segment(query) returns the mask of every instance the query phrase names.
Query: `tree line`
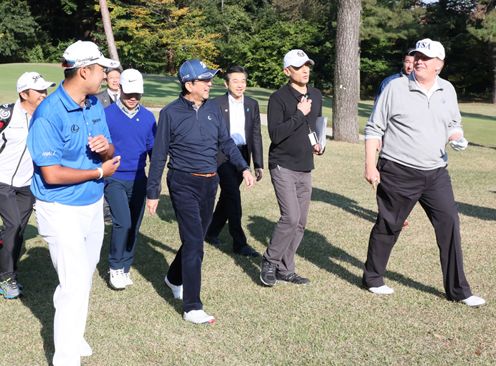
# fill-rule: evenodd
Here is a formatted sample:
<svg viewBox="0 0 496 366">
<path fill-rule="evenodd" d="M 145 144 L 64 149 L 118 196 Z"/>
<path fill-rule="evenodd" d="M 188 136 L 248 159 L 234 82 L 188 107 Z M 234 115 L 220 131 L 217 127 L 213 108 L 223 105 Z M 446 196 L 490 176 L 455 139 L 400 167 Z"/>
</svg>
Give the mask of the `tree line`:
<svg viewBox="0 0 496 366">
<path fill-rule="evenodd" d="M 292 48 L 302 48 L 316 61 L 313 78 L 315 85 L 328 94 L 333 94 L 336 84 L 334 78 L 339 0 L 307 0 L 303 3 L 278 0 L 107 0 L 115 40 L 122 64 L 127 67 L 134 67 L 144 72 L 174 75 L 182 62 L 189 58 L 199 58 L 214 66 L 224 68 L 231 64 L 241 64 L 249 70 L 251 85 L 272 88 L 279 86 L 286 80 L 281 72 L 283 54 Z M 359 42 L 360 92 L 362 98 L 369 98 L 373 96 L 380 81 L 388 75 L 399 70 L 403 52 L 414 45 L 416 40 L 428 37 L 442 42 L 446 49 L 447 57 L 443 76 L 453 82 L 462 100 L 488 100 L 496 96 L 496 19 L 495 0 L 441 0 L 437 1 L 411 0 L 355 0 L 361 4 Z M 4 15 L 0 20 L 0 62 L 57 62 L 67 45 L 78 39 L 94 40 L 106 52 L 107 45 L 98 0 L 0 0 L 0 10 Z"/>
</svg>

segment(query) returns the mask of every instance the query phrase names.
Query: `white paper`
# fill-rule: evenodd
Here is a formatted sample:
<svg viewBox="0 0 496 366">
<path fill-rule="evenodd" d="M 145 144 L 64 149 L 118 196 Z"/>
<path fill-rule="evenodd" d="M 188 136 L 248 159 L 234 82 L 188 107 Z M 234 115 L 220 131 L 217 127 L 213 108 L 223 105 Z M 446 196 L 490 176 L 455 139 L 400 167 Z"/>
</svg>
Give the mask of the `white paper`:
<svg viewBox="0 0 496 366">
<path fill-rule="evenodd" d="M 319 143 L 321 147 L 321 152 L 322 150 L 323 152 L 326 145 L 327 138 L 326 140 L 327 124 L 327 117 L 326 117 L 320 116 L 322 117 L 317 117 L 316 124 L 316 132 L 318 139 L 318 143 Z"/>
</svg>

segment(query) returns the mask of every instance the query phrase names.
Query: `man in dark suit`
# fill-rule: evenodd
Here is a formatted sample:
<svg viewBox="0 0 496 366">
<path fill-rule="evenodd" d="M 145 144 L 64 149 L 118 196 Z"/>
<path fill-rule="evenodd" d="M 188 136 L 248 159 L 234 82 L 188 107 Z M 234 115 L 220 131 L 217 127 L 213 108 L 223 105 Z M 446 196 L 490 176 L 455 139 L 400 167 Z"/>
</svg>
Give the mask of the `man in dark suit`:
<svg viewBox="0 0 496 366">
<path fill-rule="evenodd" d="M 111 69 L 106 72 L 107 89 L 102 91 L 95 95 L 105 108 L 111 104 L 115 103 L 119 99 L 120 95 L 120 82 L 121 68 L 114 68 L 116 69 Z"/>
<path fill-rule="evenodd" d="M 231 137 L 238 147 L 243 157 L 249 165 L 252 157 L 257 181 L 263 178 L 263 151 L 260 124 L 260 113 L 257 101 L 244 95 L 247 79 L 247 73 L 242 66 L 230 66 L 225 75 L 225 85 L 228 90 L 226 94 L 215 99 L 221 109 Z M 218 172 L 221 190 L 219 200 L 215 209 L 205 240 L 217 246 L 220 242 L 218 237 L 227 220 L 229 228 L 229 232 L 233 239 L 233 251 L 238 254 L 253 257 L 257 257 L 261 255 L 247 244 L 247 240 L 241 225 L 242 210 L 239 186 L 243 180 L 242 174 L 236 168 L 223 154 L 218 153 Z"/>
</svg>

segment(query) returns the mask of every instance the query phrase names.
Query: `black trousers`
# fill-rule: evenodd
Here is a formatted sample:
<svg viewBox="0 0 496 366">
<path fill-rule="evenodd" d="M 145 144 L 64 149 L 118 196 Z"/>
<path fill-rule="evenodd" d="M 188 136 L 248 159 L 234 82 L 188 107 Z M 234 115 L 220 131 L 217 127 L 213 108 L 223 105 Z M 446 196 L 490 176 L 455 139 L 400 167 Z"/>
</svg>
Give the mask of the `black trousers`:
<svg viewBox="0 0 496 366">
<path fill-rule="evenodd" d="M 170 266 L 167 276 L 170 282 L 175 285 L 183 285 L 183 308 L 185 312 L 192 310 L 200 310 L 203 306 L 200 298 L 201 282 L 201 269 L 204 252 L 204 238 L 211 220 L 218 183 L 218 177 L 200 177 L 176 170 L 170 169 L 167 175 L 167 182 L 170 196 L 177 220 L 182 244 Z"/>
<path fill-rule="evenodd" d="M 218 202 L 215 209 L 210 226 L 207 233 L 208 236 L 217 237 L 220 233 L 227 221 L 228 222 L 229 232 L 233 239 L 233 249 L 238 250 L 242 247 L 247 244 L 247 240 L 241 224 L 242 212 L 241 196 L 239 187 L 243 180 L 242 173 L 237 170 L 236 167 L 229 162 L 225 162 L 219 166 L 217 171 L 219 176 L 221 190 Z"/>
<path fill-rule="evenodd" d="M 2 233 L 3 245 L 0 250 L 0 280 L 3 281 L 11 277 L 15 279 L 18 261 L 20 256 L 23 240 L 23 235 L 33 208 L 34 198 L 30 190 L 30 186 L 20 187 L 14 187 L 6 184 L 0 183 L 0 217 L 3 219 L 4 229 Z"/>
<path fill-rule="evenodd" d="M 448 299 L 456 301 L 462 300 L 472 295 L 464 273 L 461 243 L 459 218 L 449 175 L 446 168 L 424 171 L 406 167 L 391 161 L 379 158 L 378 169 L 381 175 L 381 182 L 377 189 L 378 216 L 370 235 L 367 257 L 363 278 L 363 286 L 368 287 L 378 287 L 384 285 L 383 278 L 391 251 L 399 236 L 403 223 L 417 202 L 422 206 L 434 228 L 437 242 L 439 249 L 444 288 Z"/>
</svg>

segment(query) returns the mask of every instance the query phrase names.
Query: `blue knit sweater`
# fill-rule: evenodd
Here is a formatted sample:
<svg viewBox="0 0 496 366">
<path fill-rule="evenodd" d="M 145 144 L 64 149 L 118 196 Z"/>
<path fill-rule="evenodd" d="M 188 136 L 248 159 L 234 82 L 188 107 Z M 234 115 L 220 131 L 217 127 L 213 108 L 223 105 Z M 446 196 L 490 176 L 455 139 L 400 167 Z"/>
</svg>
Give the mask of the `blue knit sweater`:
<svg viewBox="0 0 496 366">
<path fill-rule="evenodd" d="M 117 179 L 126 180 L 134 180 L 145 176 L 146 156 L 151 154 L 154 143 L 154 138 L 156 130 L 156 121 L 153 113 L 141 105 L 137 114 L 133 118 L 129 118 L 115 103 L 105 108 L 105 112 L 108 126 L 115 149 L 114 156 L 121 155 L 121 162 L 119 167 L 112 177 Z"/>
</svg>

